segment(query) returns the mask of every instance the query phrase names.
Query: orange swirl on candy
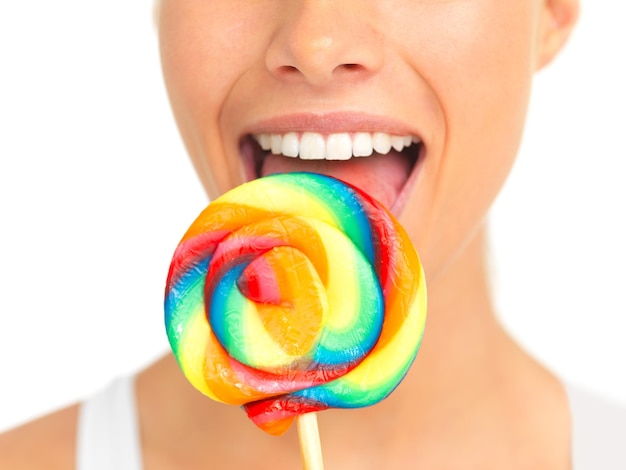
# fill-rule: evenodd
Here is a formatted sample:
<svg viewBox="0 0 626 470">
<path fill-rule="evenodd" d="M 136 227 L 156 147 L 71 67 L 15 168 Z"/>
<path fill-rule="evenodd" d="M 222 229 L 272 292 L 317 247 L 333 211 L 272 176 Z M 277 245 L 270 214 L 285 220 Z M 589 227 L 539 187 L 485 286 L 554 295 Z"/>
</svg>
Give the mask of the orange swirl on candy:
<svg viewBox="0 0 626 470">
<path fill-rule="evenodd" d="M 188 229 L 174 254 L 166 285 L 165 316 L 167 333 L 174 354 L 186 378 L 203 393 L 216 401 L 243 406 L 254 423 L 271 434 L 282 434 L 297 415 L 329 408 L 354 408 L 372 405 L 389 395 L 404 377 L 418 350 L 425 324 L 426 291 L 421 263 L 405 231 L 383 206 L 361 191 L 329 176 L 307 173 L 271 175 L 237 187 L 211 203 Z"/>
</svg>

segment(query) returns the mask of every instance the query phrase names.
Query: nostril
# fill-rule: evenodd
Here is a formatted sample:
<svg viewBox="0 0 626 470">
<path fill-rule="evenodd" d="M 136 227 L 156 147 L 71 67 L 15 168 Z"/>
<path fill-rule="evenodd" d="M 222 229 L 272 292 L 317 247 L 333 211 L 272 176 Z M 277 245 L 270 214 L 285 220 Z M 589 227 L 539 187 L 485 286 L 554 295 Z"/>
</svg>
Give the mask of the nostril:
<svg viewBox="0 0 626 470">
<path fill-rule="evenodd" d="M 278 67 L 275 71 L 275 75 L 279 78 L 288 78 L 297 76 L 301 74 L 297 67 L 289 65 L 285 65 Z"/>
<path fill-rule="evenodd" d="M 367 69 L 363 64 L 355 63 L 344 63 L 346 64 L 342 64 L 338 65 L 335 69 L 335 72 L 345 72 L 354 73 L 356 72 L 361 73 L 366 71 Z"/>
</svg>

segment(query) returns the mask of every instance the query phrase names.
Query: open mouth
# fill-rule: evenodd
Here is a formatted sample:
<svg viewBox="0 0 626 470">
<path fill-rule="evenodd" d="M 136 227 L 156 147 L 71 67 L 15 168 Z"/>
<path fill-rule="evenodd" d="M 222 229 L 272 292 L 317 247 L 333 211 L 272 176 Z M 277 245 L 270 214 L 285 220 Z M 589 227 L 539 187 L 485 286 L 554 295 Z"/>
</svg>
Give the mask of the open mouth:
<svg viewBox="0 0 626 470">
<path fill-rule="evenodd" d="M 412 135 L 394 135 L 383 132 L 364 132 L 325 134 L 314 132 L 287 132 L 285 133 L 270 133 L 248 134 L 242 139 L 240 147 L 246 169 L 246 179 L 249 180 L 272 174 L 303 171 L 319 173 L 335 177 L 353 185 L 367 192 L 396 214 L 402 209 L 408 188 L 415 179 L 415 175 L 418 164 L 424 152 L 424 145 L 419 137 Z"/>
</svg>

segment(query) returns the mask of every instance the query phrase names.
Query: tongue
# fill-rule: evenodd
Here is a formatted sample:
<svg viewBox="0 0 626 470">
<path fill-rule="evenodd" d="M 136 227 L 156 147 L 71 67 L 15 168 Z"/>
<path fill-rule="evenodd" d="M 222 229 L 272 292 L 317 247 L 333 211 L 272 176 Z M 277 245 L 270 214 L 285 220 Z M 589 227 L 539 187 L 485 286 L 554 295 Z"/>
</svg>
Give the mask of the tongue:
<svg viewBox="0 0 626 470">
<path fill-rule="evenodd" d="M 388 208 L 392 207 L 407 179 L 411 170 L 410 159 L 402 153 L 391 150 L 390 154 L 382 155 L 375 154 L 370 157 L 359 157 L 344 161 L 312 160 L 302 160 L 298 158 L 293 158 L 270 154 L 266 158 L 261 169 L 261 176 L 266 176 L 270 174 L 296 172 L 302 171 L 319 173 L 331 176 L 353 185 L 360 189 L 365 191 Z"/>
</svg>

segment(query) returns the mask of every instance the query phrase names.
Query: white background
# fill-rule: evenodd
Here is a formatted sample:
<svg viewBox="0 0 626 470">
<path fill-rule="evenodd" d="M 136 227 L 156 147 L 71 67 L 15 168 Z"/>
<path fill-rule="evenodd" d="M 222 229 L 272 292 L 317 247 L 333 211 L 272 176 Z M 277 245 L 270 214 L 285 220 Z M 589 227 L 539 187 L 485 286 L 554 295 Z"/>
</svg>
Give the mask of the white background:
<svg viewBox="0 0 626 470">
<path fill-rule="evenodd" d="M 179 141 L 160 79 L 156 40 L 151 18 L 151 0 L 111 0 L 104 2 L 30 0 L 0 3 L 0 431 L 88 395 L 115 376 L 137 370 L 168 350 L 162 324 L 162 293 L 170 256 L 184 230 L 207 202 Z M 567 49 L 551 67 L 537 76 L 527 133 L 517 165 L 493 211 L 493 255 L 497 305 L 505 324 L 532 353 L 563 377 L 626 404 L 626 223 L 625 84 L 626 4 L 607 0 L 584 1 L 581 23 Z"/>
</svg>

